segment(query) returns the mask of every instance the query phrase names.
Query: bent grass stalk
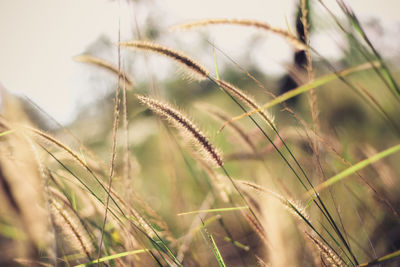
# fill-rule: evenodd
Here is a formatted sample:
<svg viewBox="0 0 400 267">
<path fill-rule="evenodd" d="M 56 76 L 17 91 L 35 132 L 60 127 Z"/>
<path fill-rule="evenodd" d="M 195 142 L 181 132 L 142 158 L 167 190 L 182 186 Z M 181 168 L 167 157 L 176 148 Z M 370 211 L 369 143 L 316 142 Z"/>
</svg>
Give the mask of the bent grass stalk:
<svg viewBox="0 0 400 267">
<path fill-rule="evenodd" d="M 278 35 L 289 41 L 294 47 L 298 49 L 303 50 L 308 46 L 302 42 L 297 38 L 284 29 L 273 27 L 267 23 L 255 20 L 243 19 L 206 19 L 204 20 L 200 20 L 178 25 L 171 27 L 171 30 L 187 30 L 199 27 L 211 25 L 234 25 L 250 27 L 258 28 Z"/>
</svg>

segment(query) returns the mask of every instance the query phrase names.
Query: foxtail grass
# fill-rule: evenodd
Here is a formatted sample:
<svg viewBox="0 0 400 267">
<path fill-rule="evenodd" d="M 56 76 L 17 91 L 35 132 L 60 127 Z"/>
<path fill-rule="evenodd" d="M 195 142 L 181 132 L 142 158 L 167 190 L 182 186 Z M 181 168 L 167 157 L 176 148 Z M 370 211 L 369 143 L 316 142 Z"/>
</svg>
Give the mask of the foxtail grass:
<svg viewBox="0 0 400 267">
<path fill-rule="evenodd" d="M 149 107 L 152 111 L 168 120 L 172 124 L 177 128 L 182 131 L 185 135 L 189 137 L 189 141 L 192 141 L 201 152 L 207 161 L 214 163 L 215 166 L 223 166 L 223 160 L 220 152 L 216 149 L 205 135 L 200 131 L 198 127 L 185 116 L 180 112 L 176 109 L 165 103 L 148 97 L 137 95 L 137 97 L 141 102 Z"/>
<path fill-rule="evenodd" d="M 337 267 L 342 267 L 349 266 L 341 260 L 331 249 L 327 247 L 317 238 L 310 234 L 306 232 L 305 231 L 306 236 L 310 239 L 320 252 L 323 257 L 327 262 L 328 266 Z"/>
<path fill-rule="evenodd" d="M 62 203 L 52 198 L 51 204 L 52 208 L 53 219 L 59 227 L 68 238 L 70 245 L 78 251 L 85 255 L 89 260 L 93 259 L 91 255 L 94 250 L 94 246 L 90 239 L 88 234 L 73 213 L 66 208 Z"/>
<path fill-rule="evenodd" d="M 302 50 L 308 47 L 297 38 L 284 29 L 273 27 L 267 23 L 255 20 L 245 19 L 206 19 L 204 20 L 200 20 L 178 25 L 171 28 L 173 30 L 187 30 L 199 27 L 211 25 L 234 25 L 252 27 L 264 30 L 275 34 L 282 37 L 287 40 L 296 48 Z"/>
<path fill-rule="evenodd" d="M 198 80 L 203 80 L 209 77 L 209 72 L 204 67 L 194 60 L 186 55 L 180 52 L 167 47 L 162 45 L 151 42 L 137 41 L 130 42 L 123 42 L 119 43 L 120 46 L 125 47 L 147 51 L 151 51 L 162 55 L 170 58 L 186 67 L 188 71 L 189 75 Z"/>
</svg>

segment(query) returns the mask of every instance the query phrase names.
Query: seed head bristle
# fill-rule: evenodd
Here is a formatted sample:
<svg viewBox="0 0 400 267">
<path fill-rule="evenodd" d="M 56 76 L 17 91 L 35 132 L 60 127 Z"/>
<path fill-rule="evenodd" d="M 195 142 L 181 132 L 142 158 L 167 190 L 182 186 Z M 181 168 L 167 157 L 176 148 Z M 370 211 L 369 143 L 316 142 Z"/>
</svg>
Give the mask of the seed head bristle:
<svg viewBox="0 0 400 267">
<path fill-rule="evenodd" d="M 137 41 L 130 42 L 121 42 L 119 46 L 123 46 L 147 51 L 151 51 L 165 56 L 170 58 L 183 65 L 188 70 L 192 77 L 198 80 L 206 80 L 209 76 L 209 72 L 200 64 L 193 59 L 186 55 L 182 53 L 177 51 L 153 42 Z"/>
<path fill-rule="evenodd" d="M 79 164 L 85 168 L 85 169 L 90 170 L 90 169 L 85 160 L 83 159 L 76 153 L 70 148 L 66 145 L 62 143 L 58 140 L 48 134 L 37 129 L 26 126 L 25 129 L 29 130 L 30 131 L 36 135 L 46 140 L 55 145 L 61 149 L 66 152 L 76 160 Z"/>
<path fill-rule="evenodd" d="M 117 67 L 110 63 L 104 60 L 94 56 L 90 55 L 80 55 L 75 57 L 74 56 L 74 60 L 79 62 L 90 63 L 95 65 L 106 69 L 116 74 L 120 73 L 120 75 L 125 81 L 128 88 L 131 88 L 134 84 L 134 79 L 128 74 L 122 71 L 119 71 Z"/>
<path fill-rule="evenodd" d="M 290 42 L 296 49 L 303 50 L 307 48 L 307 45 L 302 42 L 297 38 L 291 34 L 286 30 L 279 28 L 273 27 L 267 23 L 255 20 L 243 19 L 206 19 L 204 20 L 200 20 L 178 25 L 171 28 L 173 30 L 177 29 L 182 30 L 188 30 L 194 28 L 210 25 L 235 25 L 253 27 L 268 31 L 276 34 L 284 38 Z"/>
<path fill-rule="evenodd" d="M 62 203 L 52 198 L 51 203 L 53 217 L 56 223 L 64 233 L 69 239 L 71 246 L 85 254 L 89 260 L 91 259 L 90 254 L 94 251 L 94 247 L 88 235 L 85 231 L 83 226 L 80 224 L 79 219 L 75 218 L 71 211 L 70 213 L 65 207 Z"/>
<path fill-rule="evenodd" d="M 266 245 L 269 245 L 266 234 L 265 230 L 262 225 L 258 223 L 258 221 L 254 219 L 255 218 L 248 213 L 249 212 L 241 211 L 246 220 L 250 223 L 249 224 L 263 241 L 264 241 Z"/>
<path fill-rule="evenodd" d="M 328 266 L 337 267 L 347 266 L 340 258 L 340 257 L 324 244 L 322 242 L 312 235 L 306 232 L 305 231 L 306 236 L 313 242 L 322 255 L 327 261 L 330 265 Z"/>
<path fill-rule="evenodd" d="M 197 147 L 199 147 L 203 153 L 203 154 L 208 155 L 207 159 L 214 163 L 218 166 L 223 166 L 223 162 L 222 158 L 220 154 L 217 150 L 211 143 L 207 137 L 199 130 L 197 126 L 192 123 L 191 121 L 178 111 L 170 106 L 169 104 L 147 97 L 139 95 L 136 96 L 142 103 L 146 105 L 155 113 L 165 118 L 177 128 L 183 131 L 186 135 L 190 136 L 190 140 L 194 141 Z"/>
</svg>

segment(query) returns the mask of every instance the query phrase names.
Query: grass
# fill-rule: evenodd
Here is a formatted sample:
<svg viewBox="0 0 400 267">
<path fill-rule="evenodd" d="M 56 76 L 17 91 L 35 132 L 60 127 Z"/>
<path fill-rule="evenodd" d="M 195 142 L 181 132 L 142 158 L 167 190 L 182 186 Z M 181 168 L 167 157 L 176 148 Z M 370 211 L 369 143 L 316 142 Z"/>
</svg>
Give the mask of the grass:
<svg viewBox="0 0 400 267">
<path fill-rule="evenodd" d="M 87 53 L 74 59 L 92 65 L 94 71 L 101 68 L 115 74 L 116 90 L 105 100 L 113 104 L 103 108 L 96 120 L 99 132 L 89 126 L 95 119 L 84 115 L 65 129 L 61 125 L 50 131 L 36 127 L 35 120 L 30 120 L 15 97 L 5 96 L 0 124 L 0 265 L 83 266 L 95 265 L 120 266 L 396 266 L 400 259 L 398 243 L 400 239 L 398 182 L 399 136 L 398 66 L 393 66 L 382 57 L 351 8 L 341 1 L 337 1 L 346 19 L 338 19 L 328 8 L 327 13 L 337 25 L 339 33 L 347 35 L 366 61 L 360 63 L 348 62 L 347 67 L 339 66 L 339 59 L 327 61 L 313 44 L 313 15 L 311 7 L 318 4 L 325 10 L 324 1 L 315 2 L 300 1 L 296 31 L 277 28 L 263 21 L 218 18 L 191 22 L 173 26 L 174 30 L 196 31 L 200 27 L 227 25 L 251 28 L 277 35 L 292 45 L 297 56 L 303 57 L 291 73 L 295 86 L 278 95 L 279 81 L 267 81 L 277 89 L 267 90 L 260 73 L 255 74 L 211 43 L 214 70 L 210 70 L 192 56 L 157 41 L 125 40 L 116 42 L 118 66 Z M 136 57 L 156 55 L 168 59 L 193 79 L 189 80 L 175 76 L 168 81 L 140 82 L 136 73 L 125 68 L 126 52 Z M 239 86 L 226 77 L 226 65 L 236 71 L 236 81 L 247 80 Z M 183 91 L 191 98 L 180 97 Z M 294 105 L 287 101 L 297 99 Z"/>
</svg>

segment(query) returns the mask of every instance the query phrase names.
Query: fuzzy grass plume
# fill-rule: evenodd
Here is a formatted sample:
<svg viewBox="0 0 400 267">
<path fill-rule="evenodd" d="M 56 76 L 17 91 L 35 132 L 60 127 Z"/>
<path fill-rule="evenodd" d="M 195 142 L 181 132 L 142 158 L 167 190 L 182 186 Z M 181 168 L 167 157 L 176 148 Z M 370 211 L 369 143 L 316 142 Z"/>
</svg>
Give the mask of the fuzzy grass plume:
<svg viewBox="0 0 400 267">
<path fill-rule="evenodd" d="M 306 232 L 305 231 L 306 236 L 311 240 L 320 252 L 323 258 L 325 259 L 328 266 L 333 267 L 342 267 L 347 266 L 331 249 L 326 246 L 319 240 L 314 236 Z"/>
<path fill-rule="evenodd" d="M 195 124 L 194 124 L 180 112 L 172 107 L 168 104 L 145 96 L 137 95 L 137 97 L 141 102 L 149 107 L 152 111 L 161 116 L 165 118 L 177 128 L 186 134 L 185 135 L 190 137 L 190 138 L 202 152 L 206 157 L 209 161 L 214 163 L 214 165 L 222 167 L 223 165 L 223 161 L 219 151 L 213 146 L 209 140 L 198 128 Z"/>
<path fill-rule="evenodd" d="M 51 209 L 54 221 L 60 228 L 72 247 L 86 256 L 91 261 L 91 254 L 94 250 L 94 246 L 90 239 L 89 235 L 81 224 L 78 218 L 69 210 L 70 208 L 63 204 L 59 201 L 55 199 L 52 199 L 51 204 L 52 209 Z"/>
<path fill-rule="evenodd" d="M 200 64 L 193 59 L 186 55 L 180 52 L 159 44 L 151 42 L 139 41 L 133 41 L 131 42 L 120 42 L 120 46 L 126 47 L 143 50 L 157 53 L 170 58 L 184 66 L 186 70 L 187 70 L 191 77 L 195 78 L 197 80 L 204 80 L 209 77 L 209 72 Z"/>
</svg>

